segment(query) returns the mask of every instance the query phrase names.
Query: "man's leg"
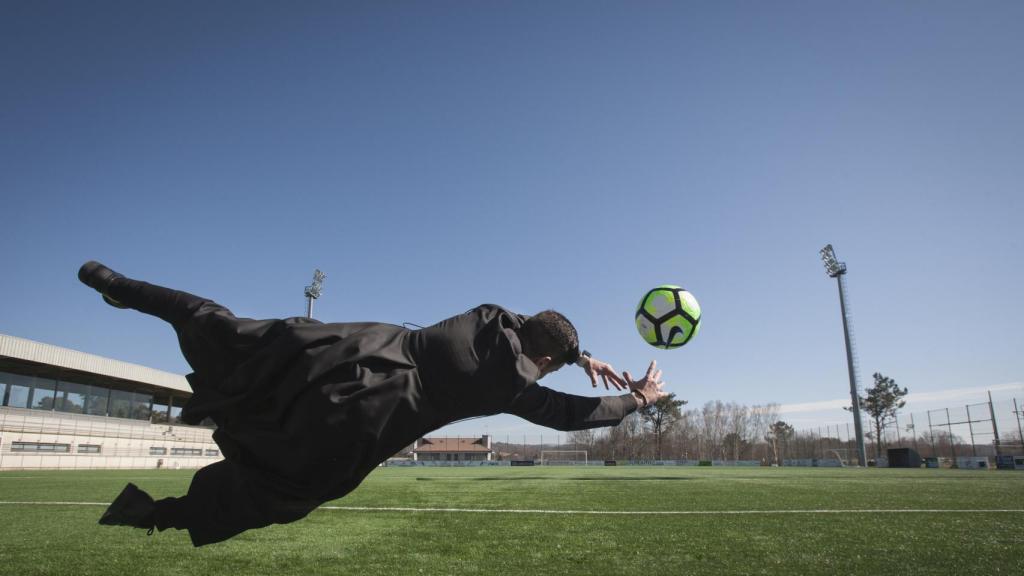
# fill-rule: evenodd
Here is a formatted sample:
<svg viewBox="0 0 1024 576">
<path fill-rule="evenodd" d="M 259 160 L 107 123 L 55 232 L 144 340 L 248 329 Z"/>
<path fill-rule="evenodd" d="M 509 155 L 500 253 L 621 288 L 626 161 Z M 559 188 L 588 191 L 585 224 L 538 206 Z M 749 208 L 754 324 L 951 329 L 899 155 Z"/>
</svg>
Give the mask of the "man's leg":
<svg viewBox="0 0 1024 576">
<path fill-rule="evenodd" d="M 318 506 L 319 502 L 293 498 L 277 489 L 255 473 L 226 460 L 201 468 L 194 476 L 187 495 L 183 497 L 162 499 L 156 502 L 155 525 L 161 531 L 169 528 L 188 529 L 193 545 L 198 546 L 226 540 L 246 530 L 278 523 L 288 523 L 301 519 Z"/>
<path fill-rule="evenodd" d="M 129 526 L 147 529 L 151 532 L 155 528 L 161 531 L 172 528 L 188 530 L 193 544 L 197 546 L 223 541 L 249 529 L 264 527 L 276 523 L 288 523 L 301 519 L 318 506 L 318 502 L 291 497 L 269 483 L 257 473 L 224 460 L 207 466 L 197 471 L 185 496 L 166 498 L 154 502 L 148 494 L 129 484 L 103 515 L 99 524 Z"/>
<path fill-rule="evenodd" d="M 149 495 L 130 484 L 101 518 L 101 523 L 163 529 L 171 528 L 188 529 L 196 546 L 224 540 L 248 529 L 300 519 L 316 507 L 318 502 L 292 497 L 296 491 L 279 486 L 259 473 L 225 459 L 197 471 L 186 496 L 153 502 Z M 283 323 L 277 320 L 237 319 L 228 309 L 210 300 L 187 293 L 127 278 L 96 262 L 88 262 L 79 271 L 80 280 L 100 292 L 108 302 L 118 307 L 131 308 L 160 318 L 172 324 L 177 333 L 182 352 L 195 372 L 188 377 L 197 397 L 202 393 L 214 407 L 194 416 L 215 416 L 218 396 L 222 383 L 243 363 L 276 338 Z M 222 444 L 223 453 L 230 458 L 233 451 Z"/>
<path fill-rule="evenodd" d="M 108 303 L 116 307 L 131 308 L 160 318 L 172 324 L 179 322 L 187 318 L 205 302 L 210 300 L 184 292 L 167 288 L 128 278 L 95 261 L 89 261 L 81 267 L 78 274 L 80 281 L 100 292 Z"/>
<path fill-rule="evenodd" d="M 89 261 L 79 269 L 79 279 L 102 294 L 105 300 L 116 307 L 129 308 L 161 318 L 171 324 L 177 333 L 182 353 L 197 375 L 195 381 L 215 383 L 230 375 L 238 365 L 250 358 L 253 352 L 262 347 L 268 338 L 275 336 L 269 330 L 279 322 L 275 320 L 238 319 L 227 308 L 207 298 L 126 277 L 95 261 Z"/>
</svg>

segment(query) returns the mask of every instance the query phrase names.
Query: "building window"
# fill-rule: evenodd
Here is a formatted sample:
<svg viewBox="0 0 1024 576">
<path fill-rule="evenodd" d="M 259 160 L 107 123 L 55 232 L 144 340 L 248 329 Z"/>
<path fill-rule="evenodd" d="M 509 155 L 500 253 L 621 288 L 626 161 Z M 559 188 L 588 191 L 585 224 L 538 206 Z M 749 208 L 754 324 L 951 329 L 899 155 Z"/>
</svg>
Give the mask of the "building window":
<svg viewBox="0 0 1024 576">
<path fill-rule="evenodd" d="M 170 422 L 173 424 L 185 424 L 181 419 L 180 415 L 185 404 L 186 400 L 185 398 L 173 397 L 172 401 L 172 405 L 170 413 Z"/>
<path fill-rule="evenodd" d="M 57 394 L 55 404 L 55 409 L 62 412 L 75 413 L 84 413 L 89 390 L 89 386 L 72 382 L 58 381 Z"/>
<path fill-rule="evenodd" d="M 149 452 L 150 455 L 167 455 L 167 447 L 150 447 Z"/>
<path fill-rule="evenodd" d="M 169 422 L 168 414 L 168 410 L 170 398 L 166 396 L 162 397 L 154 397 L 152 407 L 151 422 L 157 424 Z"/>
<path fill-rule="evenodd" d="M 56 380 L 51 380 L 39 378 L 34 378 L 35 381 L 31 403 L 33 409 L 44 410 L 54 410 L 54 405 Z"/>
<path fill-rule="evenodd" d="M 40 452 L 63 453 L 70 452 L 70 444 L 47 443 L 27 442 L 12 442 L 11 449 L 12 452 Z"/>
<path fill-rule="evenodd" d="M 86 412 L 91 415 L 98 415 L 103 416 L 107 415 L 108 402 L 110 393 L 109 389 L 97 386 L 91 386 L 89 392 L 87 407 Z"/>
<path fill-rule="evenodd" d="M 19 408 L 29 408 L 33 382 L 33 377 L 7 373 L 0 373 L 0 378 L 6 385 L 4 388 L 3 404 L 10 407 Z"/>
<path fill-rule="evenodd" d="M 6 373 L 0 373 L 0 404 L 17 408 L 27 408 L 45 410 L 52 410 L 54 401 L 54 389 L 57 381 L 38 377 Z"/>
<path fill-rule="evenodd" d="M 149 420 L 151 408 L 152 396 L 144 393 L 119 390 L 110 390 L 109 415 L 114 417 L 141 420 Z"/>
<path fill-rule="evenodd" d="M 180 455 L 201 456 L 203 452 L 203 449 L 193 448 L 171 448 L 171 455 Z"/>
<path fill-rule="evenodd" d="M 110 393 L 110 406 L 109 415 L 113 417 L 122 418 L 132 418 L 132 392 L 119 390 L 112 390 Z"/>
<path fill-rule="evenodd" d="M 9 386 L 9 390 L 6 405 L 11 407 L 20 408 L 28 408 L 29 397 L 31 389 L 30 387 L 12 383 Z"/>
<path fill-rule="evenodd" d="M 219 450 L 212 449 L 209 449 L 205 450 L 205 455 L 211 457 L 216 457 L 220 455 Z"/>
<path fill-rule="evenodd" d="M 153 399 L 152 395 L 140 392 L 133 392 L 131 418 L 138 420 L 150 420 Z"/>
<path fill-rule="evenodd" d="M 78 444 L 78 453 L 101 453 L 101 445 L 82 444 Z"/>
</svg>

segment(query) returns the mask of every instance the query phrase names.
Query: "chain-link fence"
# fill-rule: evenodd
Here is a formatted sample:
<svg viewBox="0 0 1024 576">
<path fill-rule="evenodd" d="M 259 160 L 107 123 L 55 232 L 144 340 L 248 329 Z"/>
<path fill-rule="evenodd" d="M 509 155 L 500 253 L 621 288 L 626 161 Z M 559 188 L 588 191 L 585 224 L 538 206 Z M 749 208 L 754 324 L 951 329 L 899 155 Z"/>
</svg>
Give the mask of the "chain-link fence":
<svg viewBox="0 0 1024 576">
<path fill-rule="evenodd" d="M 869 460 L 884 457 L 888 448 L 912 448 L 925 459 L 930 457 L 954 460 L 963 457 L 989 457 L 1024 454 L 1024 404 L 1017 397 L 1009 400 L 986 402 L 919 412 L 897 413 L 895 418 L 880 423 L 864 413 L 865 446 Z M 784 449 L 788 458 L 836 458 L 856 463 L 856 444 L 852 420 L 848 423 L 827 425 L 799 430 L 785 442 Z"/>
<path fill-rule="evenodd" d="M 610 460 L 628 462 L 755 462 L 765 465 L 784 463 L 803 465 L 857 464 L 857 449 L 853 420 L 794 430 L 781 421 L 776 410 L 761 418 L 752 418 L 758 409 L 737 405 L 710 403 L 701 409 L 686 411 L 659 432 L 635 414 L 614 428 L 544 434 L 486 434 L 478 439 L 490 449 L 490 461 L 518 461 L 543 460 L 542 453 L 550 451 L 585 453 L 587 462 Z M 884 462 L 889 448 L 911 448 L 923 458 L 934 458 L 949 466 L 964 458 L 992 459 L 996 456 L 1024 455 L 1024 400 L 1015 398 L 919 412 L 901 412 L 878 427 L 869 414 L 862 415 L 868 461 Z M 443 458 L 452 461 L 474 460 L 473 455 L 451 454 Z M 433 439 L 441 446 L 453 439 L 442 436 Z M 400 457 L 412 458 L 410 446 Z"/>
</svg>

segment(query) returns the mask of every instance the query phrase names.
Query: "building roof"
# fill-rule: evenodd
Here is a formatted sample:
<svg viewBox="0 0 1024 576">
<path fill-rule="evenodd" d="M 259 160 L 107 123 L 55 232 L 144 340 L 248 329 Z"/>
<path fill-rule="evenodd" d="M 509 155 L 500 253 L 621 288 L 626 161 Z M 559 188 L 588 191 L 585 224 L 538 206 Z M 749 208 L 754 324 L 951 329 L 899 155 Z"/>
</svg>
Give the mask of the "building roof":
<svg viewBox="0 0 1024 576">
<path fill-rule="evenodd" d="M 184 376 L 126 362 L 116 360 L 9 335 L 0 334 L 0 359 L 9 359 L 113 378 L 140 383 L 161 388 L 191 393 L 191 389 Z"/>
<path fill-rule="evenodd" d="M 485 438 L 421 438 L 413 452 L 418 453 L 459 452 L 493 452 L 493 450 L 487 447 L 487 443 Z"/>
</svg>

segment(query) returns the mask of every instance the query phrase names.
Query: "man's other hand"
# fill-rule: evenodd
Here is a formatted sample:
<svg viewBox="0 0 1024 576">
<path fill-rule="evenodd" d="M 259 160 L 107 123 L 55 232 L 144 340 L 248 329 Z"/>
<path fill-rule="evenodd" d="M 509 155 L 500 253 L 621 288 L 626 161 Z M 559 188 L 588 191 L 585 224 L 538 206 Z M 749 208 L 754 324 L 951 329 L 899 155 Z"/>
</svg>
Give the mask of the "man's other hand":
<svg viewBox="0 0 1024 576">
<path fill-rule="evenodd" d="M 614 386 L 616 390 L 623 390 L 628 388 L 627 382 L 623 378 L 619 376 L 611 365 L 594 358 L 588 358 L 584 365 L 584 369 L 592 382 L 592 386 L 596 388 L 598 384 L 596 379 L 600 377 L 606 389 L 610 391 L 609 382 Z"/>
</svg>

